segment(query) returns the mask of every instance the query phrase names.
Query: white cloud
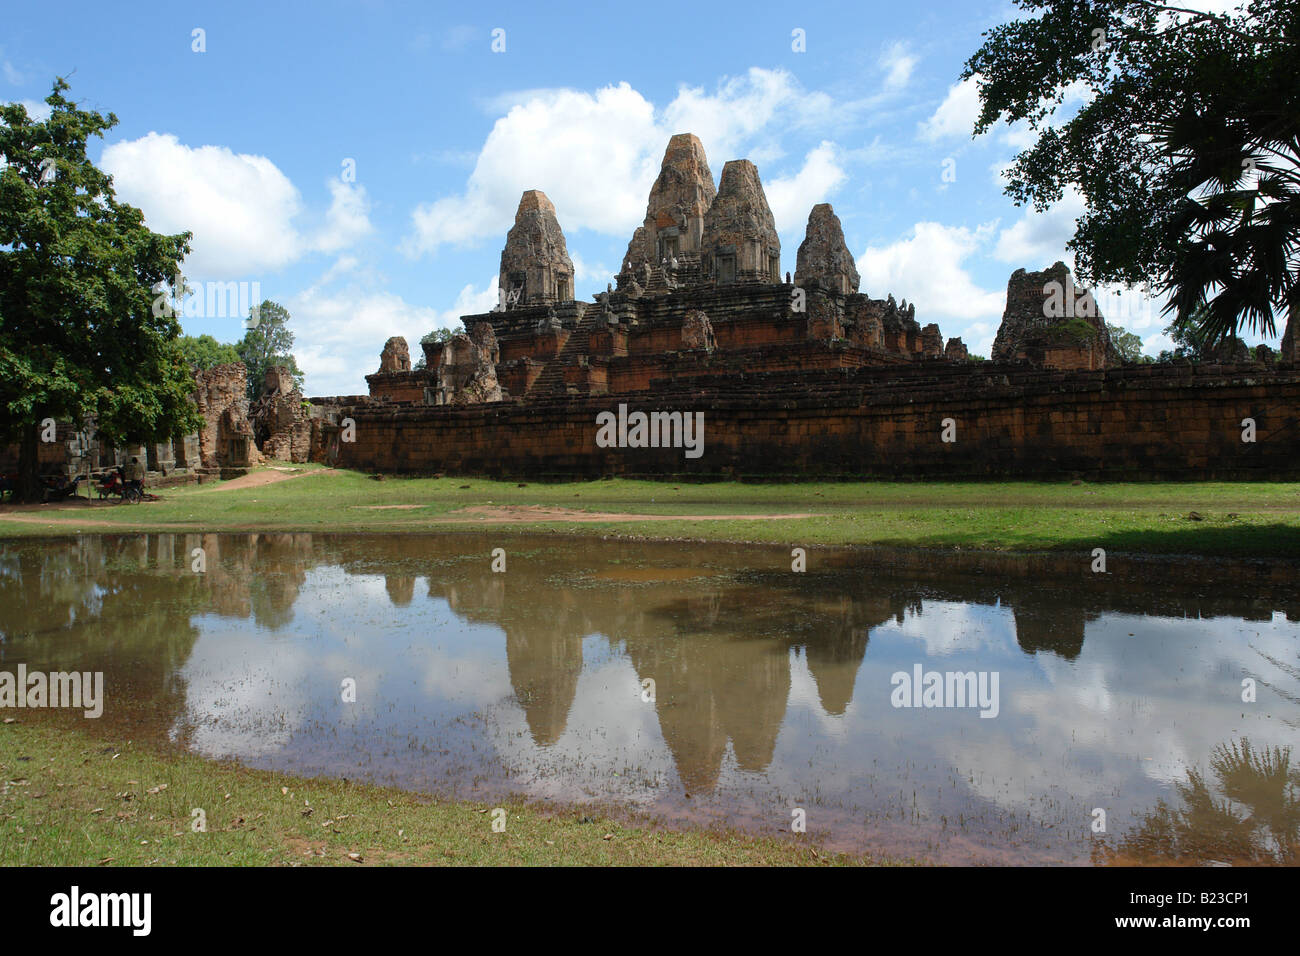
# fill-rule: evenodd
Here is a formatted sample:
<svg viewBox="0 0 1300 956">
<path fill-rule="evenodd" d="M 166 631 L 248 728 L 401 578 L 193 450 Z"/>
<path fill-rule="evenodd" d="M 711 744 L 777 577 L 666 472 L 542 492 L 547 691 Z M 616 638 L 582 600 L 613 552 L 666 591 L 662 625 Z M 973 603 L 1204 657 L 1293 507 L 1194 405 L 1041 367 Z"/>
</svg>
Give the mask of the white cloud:
<svg viewBox="0 0 1300 956">
<path fill-rule="evenodd" d="M 694 132 L 702 141 L 716 177 L 725 160 L 739 157 L 744 147 L 754 155 L 773 157 L 782 154 L 780 138 L 792 128 L 827 122 L 835 116 L 832 100 L 825 93 L 805 91 L 787 71 L 752 68 L 744 76 L 725 79 L 712 92 L 684 85 L 661 111 L 626 82 L 589 92 L 564 89 L 535 89 L 503 94 L 488 102 L 487 108 L 506 111 L 488 135 L 463 192 L 419 205 L 412 215 L 412 230 L 403 246 L 410 255 L 430 254 L 445 244 L 463 244 L 505 235 L 523 191 L 541 188 L 554 203 L 565 234 L 582 229 L 628 238 L 645 213 L 645 202 L 669 138 L 677 132 Z M 807 172 L 803 188 L 830 174 L 828 155 L 817 153 L 821 166 Z"/>
<path fill-rule="evenodd" d="M 809 127 L 825 122 L 833 116 L 835 104 L 826 93 L 803 90 L 793 76 L 784 70 L 769 70 L 753 67 L 744 76 L 728 78 L 721 82 L 713 93 L 706 93 L 702 87 L 680 87 L 676 97 L 663 111 L 664 123 L 659 139 L 666 143 L 665 133 L 694 132 L 704 144 L 712 166 L 719 172 L 725 160 L 739 158 L 737 151 L 752 138 L 780 120 L 782 135 L 793 127 Z"/>
<path fill-rule="evenodd" d="M 296 336 L 294 354 L 305 374 L 308 395 L 363 394 L 367 391 L 364 376 L 376 372 L 384 343 L 392 336 L 402 336 L 407 340 L 413 365 L 422 356 L 419 343 L 423 335 L 437 328 L 458 328 L 461 315 L 487 313 L 497 303 L 497 276 L 494 272 L 481 288 L 471 283 L 463 286 L 453 304 L 444 310 L 414 305 L 395 294 L 366 287 L 362 283 L 371 276 L 357 273 L 357 281 L 338 291 L 324 290 L 325 282 L 347 269 L 356 270 L 343 256 L 315 285 L 289 298 L 285 303 L 292 317 L 290 325 Z"/>
<path fill-rule="evenodd" d="M 978 74 L 951 86 L 941 104 L 929 118 L 918 125 L 919 135 L 925 140 L 931 142 L 953 137 L 970 138 L 980 111 L 980 100 L 978 90 Z"/>
<path fill-rule="evenodd" d="M 327 269 L 317 281 L 317 286 L 326 285 L 343 275 L 356 271 L 360 263 L 356 256 L 348 255 L 342 255 Z"/>
<path fill-rule="evenodd" d="M 10 60 L 6 59 L 3 62 L 3 72 L 6 79 L 11 85 L 21 86 L 25 81 L 24 76 L 15 68 Z"/>
<path fill-rule="evenodd" d="M 882 57 L 881 64 L 886 73 L 884 84 L 886 90 L 893 92 L 900 90 L 906 86 L 918 61 L 916 57 L 910 53 L 908 45 L 901 42 L 895 42 L 888 47 Z"/>
<path fill-rule="evenodd" d="M 476 289 L 472 283 L 465 285 L 460 291 L 452 307 L 439 313 L 438 328 L 459 328 L 461 315 L 476 315 L 488 312 L 496 306 L 499 298 L 498 287 L 499 275 L 494 272 L 485 283 L 482 289 Z M 605 270 L 600 270 L 600 275 L 606 275 Z"/>
<path fill-rule="evenodd" d="M 420 205 L 412 215 L 413 231 L 404 245 L 410 255 L 432 252 L 442 244 L 466 243 L 488 237 L 505 236 L 523 191 L 541 188 L 555 204 L 561 227 L 568 232 L 584 227 L 606 232 L 628 232 L 644 212 L 644 202 L 655 171 L 651 155 L 657 142 L 660 151 L 664 142 L 654 126 L 652 105 L 625 83 L 590 93 L 563 90 L 538 93 L 497 120 L 481 150 L 464 192 Z"/>
<path fill-rule="evenodd" d="M 1001 142 L 1019 151 L 1026 150 L 1037 142 L 1039 133 L 1031 128 L 1026 121 L 1019 121 L 1004 128 L 998 138 Z"/>
<path fill-rule="evenodd" d="M 778 231 L 798 229 L 804 224 L 813 205 L 825 201 L 848 177 L 840 163 L 836 146 L 828 141 L 824 141 L 806 155 L 803 167 L 793 176 L 775 179 L 766 184 L 764 189 L 774 216 Z"/>
<path fill-rule="evenodd" d="M 326 219 L 326 226 L 312 241 L 313 248 L 329 253 L 350 246 L 374 230 L 369 218 L 370 204 L 363 186 L 346 183 L 339 179 L 331 179 L 327 184 L 333 198 Z"/>
<path fill-rule="evenodd" d="M 918 222 L 908 237 L 882 247 L 869 247 L 856 259 L 864 292 L 881 299 L 889 292 L 916 305 L 917 319 L 922 325 L 956 319 L 965 324 L 942 329 L 946 338 L 960 334 L 971 351 L 988 355 L 995 330 L 1005 305 L 1005 294 L 1001 291 L 988 291 L 978 286 L 965 267 L 964 262 L 990 240 L 996 228 L 996 223 L 987 223 L 973 230 L 966 227 L 948 226 L 935 222 Z"/>
<path fill-rule="evenodd" d="M 109 145 L 104 151 L 101 164 L 113 177 L 118 197 L 144 210 L 150 228 L 166 234 L 193 231 L 193 251 L 186 261 L 187 275 L 232 278 L 278 269 L 297 259 L 302 241 L 290 223 L 301 209 L 299 193 L 288 178 L 266 157 L 235 153 L 225 147 L 209 146 L 193 148 L 180 143 L 174 135 L 151 132 L 141 139 Z"/>
<path fill-rule="evenodd" d="M 363 188 L 340 183 L 331 183 L 332 202 L 321 230 L 304 235 L 293 221 L 304 212 L 301 195 L 289 178 L 266 156 L 238 154 L 223 146 L 189 147 L 172 135 L 152 132 L 139 139 L 112 144 L 104 149 L 100 165 L 112 175 L 119 198 L 143 209 L 150 228 L 166 234 L 192 231 L 192 251 L 185 263 L 186 274 L 195 278 L 220 279 L 259 277 L 285 267 L 313 250 L 335 252 L 369 232 L 368 203 Z"/>
<path fill-rule="evenodd" d="M 1045 268 L 1058 260 L 1072 266 L 1074 262 L 1065 245 L 1075 234 L 1075 220 L 1085 209 L 1084 199 L 1074 188 L 1068 188 L 1058 202 L 1045 212 L 1039 212 L 1031 208 L 1027 209 L 1019 220 L 1001 231 L 992 255 L 1000 261 L 1035 271 Z"/>
</svg>

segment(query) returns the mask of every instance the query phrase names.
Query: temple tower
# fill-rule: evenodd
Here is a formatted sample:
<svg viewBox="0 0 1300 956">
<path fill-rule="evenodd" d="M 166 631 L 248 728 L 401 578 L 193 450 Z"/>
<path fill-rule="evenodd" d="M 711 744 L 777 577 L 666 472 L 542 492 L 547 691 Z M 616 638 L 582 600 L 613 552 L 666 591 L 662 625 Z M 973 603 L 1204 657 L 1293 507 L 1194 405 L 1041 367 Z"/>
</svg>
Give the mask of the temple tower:
<svg viewBox="0 0 1300 956">
<path fill-rule="evenodd" d="M 822 203 L 814 206 L 809 217 L 805 237 L 798 250 L 794 283 L 802 286 L 816 279 L 821 287 L 845 294 L 859 292 L 860 278 L 853 256 L 847 248 L 841 224 L 830 204 Z"/>
<path fill-rule="evenodd" d="M 702 266 L 705 276 L 720 285 L 740 283 L 780 283 L 780 245 L 772 213 L 765 197 L 756 167 L 749 160 L 728 161 L 724 166 L 718 191 L 704 218 L 702 246 Z"/>
<path fill-rule="evenodd" d="M 705 214 L 715 197 L 715 188 L 702 143 L 694 134 L 680 133 L 671 138 L 663 158 L 660 172 L 650 192 L 645 219 L 632 238 L 623 265 L 622 276 L 644 277 L 646 267 L 657 269 L 676 260 L 678 273 L 686 277 L 698 271 Z"/>
<path fill-rule="evenodd" d="M 507 308 L 529 305 L 545 305 L 574 300 L 574 268 L 568 253 L 564 236 L 557 219 L 554 205 L 541 190 L 528 190 L 522 195 L 513 225 L 508 234 L 505 247 L 502 252 L 499 276 L 500 300 Z"/>
</svg>

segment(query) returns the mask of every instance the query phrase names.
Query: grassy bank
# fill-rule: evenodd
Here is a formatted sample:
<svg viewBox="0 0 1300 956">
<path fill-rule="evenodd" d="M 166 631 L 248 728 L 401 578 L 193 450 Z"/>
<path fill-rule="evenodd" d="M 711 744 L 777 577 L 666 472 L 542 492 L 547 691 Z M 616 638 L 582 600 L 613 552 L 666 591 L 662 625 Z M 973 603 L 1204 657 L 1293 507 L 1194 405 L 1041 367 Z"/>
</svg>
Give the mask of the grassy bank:
<svg viewBox="0 0 1300 956">
<path fill-rule="evenodd" d="M 0 507 L 0 535 L 12 536 L 124 531 L 464 531 L 480 527 L 507 530 L 805 544 L 1016 550 L 1107 550 L 1212 555 L 1300 558 L 1300 483 L 1182 483 L 1120 484 L 988 482 L 750 484 L 727 482 L 693 484 L 620 479 L 546 484 L 459 478 L 384 478 L 303 465 L 291 478 L 266 484 L 221 483 L 162 490 L 164 500 L 135 505 L 83 501 L 23 508 Z M 541 521 L 536 508 L 550 509 L 555 520 Z M 262 471 L 262 477 L 283 478 L 288 472 Z"/>
<path fill-rule="evenodd" d="M 654 828 L 644 821 L 622 821 L 579 810 L 564 810 L 508 803 L 488 805 L 437 802 L 403 791 L 323 779 L 305 779 L 213 762 L 188 754 L 151 752 L 128 741 L 113 741 L 44 724 L 18 721 L 0 726 L 0 865 L 707 865 L 842 865 L 874 862 L 824 852 L 804 837 L 760 838 L 710 830 L 677 831 Z M 499 805 L 506 811 L 504 832 L 492 832 L 492 811 Z M 195 808 L 206 814 L 206 832 L 194 831 Z"/>
</svg>

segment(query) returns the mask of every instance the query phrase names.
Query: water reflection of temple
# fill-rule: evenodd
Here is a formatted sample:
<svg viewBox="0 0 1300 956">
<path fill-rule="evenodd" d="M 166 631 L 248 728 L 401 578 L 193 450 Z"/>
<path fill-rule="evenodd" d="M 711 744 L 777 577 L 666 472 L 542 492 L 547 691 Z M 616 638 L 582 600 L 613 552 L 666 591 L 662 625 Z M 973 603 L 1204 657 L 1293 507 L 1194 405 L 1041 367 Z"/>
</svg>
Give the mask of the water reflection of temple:
<svg viewBox="0 0 1300 956">
<path fill-rule="evenodd" d="M 793 686 L 792 667 L 806 666 L 822 711 L 833 719 L 849 712 L 872 631 L 885 622 L 925 613 L 928 600 L 1007 606 L 1021 650 L 1073 660 L 1081 653 L 1088 623 L 1112 610 L 1265 619 L 1280 605 L 1293 617 L 1294 581 L 1278 580 L 1240 599 L 1217 588 L 1168 588 L 1150 574 L 1140 589 L 1128 581 L 1047 586 L 1031 571 L 1001 574 L 954 571 L 930 556 L 868 567 L 827 561 L 818 573 L 792 574 L 777 555 L 750 548 L 584 542 L 580 547 L 518 544 L 505 574 L 493 574 L 483 539 L 458 536 L 343 536 L 295 534 L 103 536 L 6 545 L 0 552 L 0 666 L 37 658 L 51 669 L 104 670 L 110 686 L 130 688 L 115 716 L 143 735 L 164 734 L 184 708 L 185 689 L 178 676 L 200 632 L 193 622 L 200 614 L 249 619 L 273 633 L 291 629 L 296 601 L 313 567 L 340 566 L 350 575 L 381 575 L 391 605 L 406 609 L 416 602 L 418 578 L 461 619 L 501 629 L 511 687 L 535 746 L 551 746 L 563 737 L 576 701 L 587 639 L 600 640 L 629 662 L 637 677 L 656 681 L 655 717 L 684 787 L 694 791 L 714 788 L 730 750 L 740 770 L 760 772 L 771 764 Z M 192 571 L 194 548 L 203 548 L 206 571 Z"/>
<path fill-rule="evenodd" d="M 120 726 L 143 738 L 164 739 L 185 705 L 185 687 L 179 675 L 200 633 L 193 619 L 205 614 L 252 619 L 271 631 L 287 625 L 310 563 L 314 563 L 311 535 L 163 535 L 91 536 L 7 545 L 0 553 L 0 668 L 31 661 L 46 670 L 102 671 L 111 702 L 101 719 L 104 726 Z M 195 572 L 196 549 L 202 549 L 203 572 Z"/>
</svg>

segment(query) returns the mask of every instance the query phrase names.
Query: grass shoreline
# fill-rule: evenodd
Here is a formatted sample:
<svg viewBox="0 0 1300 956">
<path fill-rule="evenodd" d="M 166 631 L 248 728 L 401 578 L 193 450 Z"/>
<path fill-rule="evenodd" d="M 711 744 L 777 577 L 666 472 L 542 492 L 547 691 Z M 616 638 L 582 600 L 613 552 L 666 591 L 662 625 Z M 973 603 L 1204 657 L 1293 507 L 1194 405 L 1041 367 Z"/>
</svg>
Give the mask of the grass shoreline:
<svg viewBox="0 0 1300 956">
<path fill-rule="evenodd" d="M 604 809 L 505 800 L 494 803 L 442 800 L 410 791 L 331 778 L 307 778 L 215 761 L 185 752 L 163 752 L 42 721 L 0 724 L 0 866 L 463 865 L 864 865 L 912 863 L 827 852 L 808 836 L 767 837 L 704 827 L 665 827 L 646 817 Z M 505 809 L 505 832 L 493 832 L 493 810 Z M 195 832 L 196 810 L 202 810 L 207 831 Z"/>
<path fill-rule="evenodd" d="M 692 484 L 619 479 L 539 484 L 478 478 L 387 477 L 379 482 L 364 474 L 304 465 L 285 481 L 239 487 L 227 482 L 161 489 L 163 500 L 135 505 L 87 502 L 39 506 L 0 506 L 0 537 L 149 532 L 439 532 L 548 533 L 652 540 L 1027 552 L 1089 551 L 1097 546 L 1115 552 L 1189 556 L 1300 559 L 1300 483 L 1169 483 L 1092 485 L 1080 482 L 820 482 L 789 484 L 714 482 Z M 536 508 L 548 509 L 556 520 L 534 520 Z M 254 474 L 282 477 L 265 467 Z"/>
</svg>

